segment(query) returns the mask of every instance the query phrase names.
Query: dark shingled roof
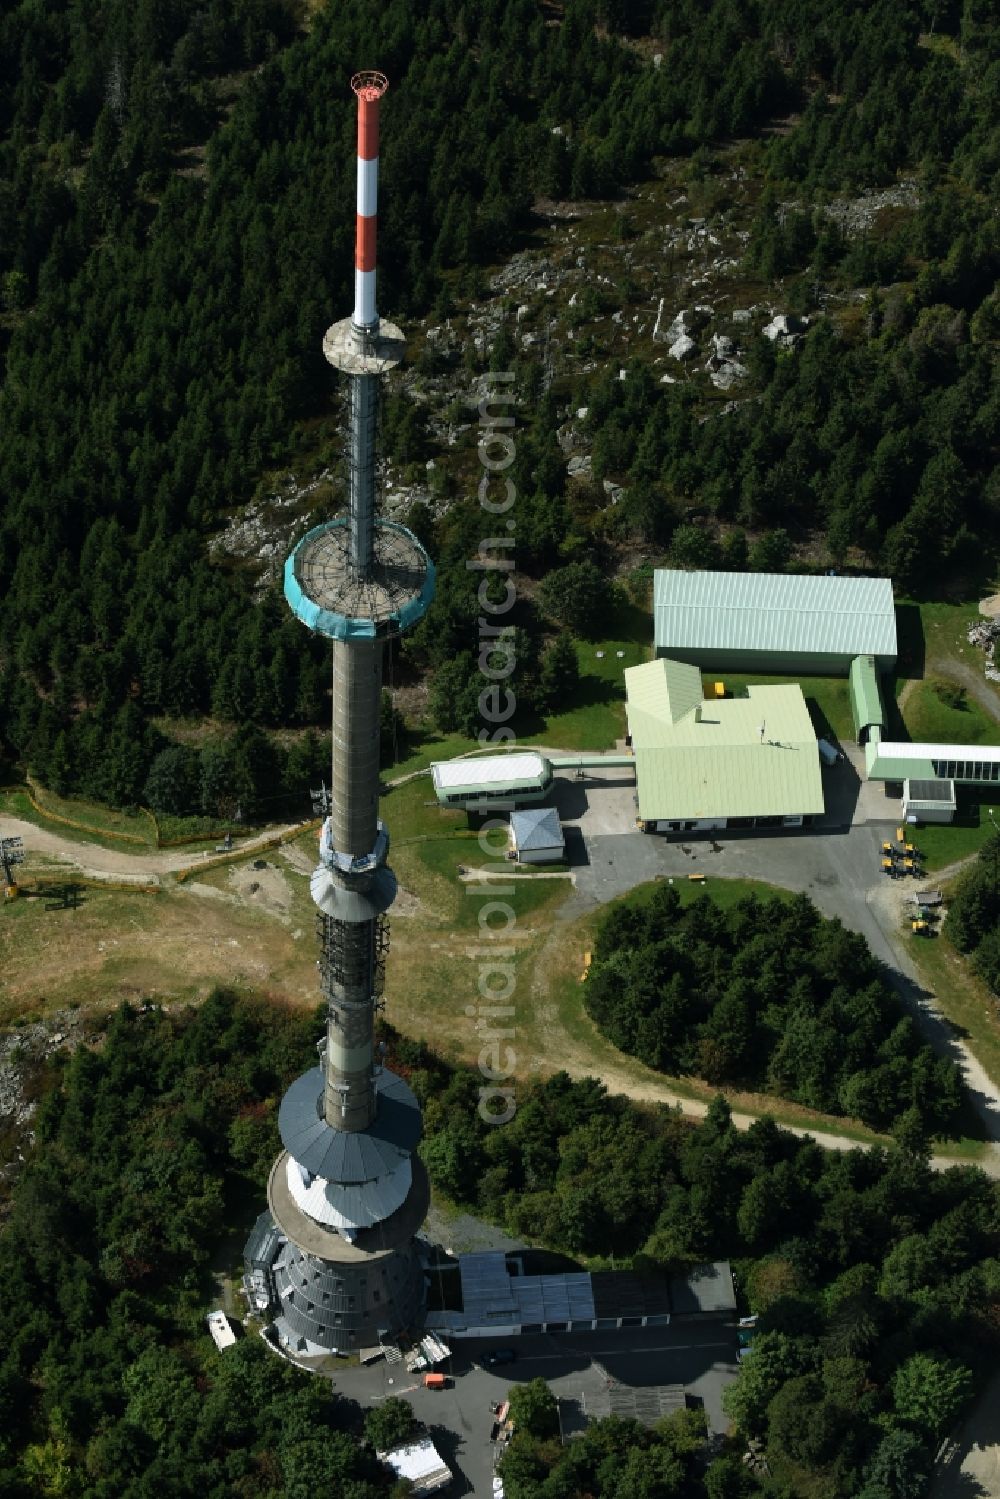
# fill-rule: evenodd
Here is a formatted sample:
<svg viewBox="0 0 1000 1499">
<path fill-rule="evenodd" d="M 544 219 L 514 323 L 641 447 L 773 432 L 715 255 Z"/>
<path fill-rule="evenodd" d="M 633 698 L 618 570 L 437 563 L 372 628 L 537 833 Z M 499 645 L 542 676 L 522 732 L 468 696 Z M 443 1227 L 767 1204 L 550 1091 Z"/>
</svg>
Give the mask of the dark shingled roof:
<svg viewBox="0 0 1000 1499">
<path fill-rule="evenodd" d="M 348 1183 L 364 1182 L 386 1173 L 412 1154 L 421 1136 L 421 1113 L 416 1097 L 403 1079 L 386 1069 L 376 1076 L 377 1116 L 367 1130 L 350 1132 L 337 1129 L 327 1123 L 322 1112 L 324 1084 L 322 1068 L 316 1067 L 293 1082 L 281 1101 L 278 1123 L 282 1142 L 294 1159 L 308 1170 L 328 1181 Z"/>
</svg>

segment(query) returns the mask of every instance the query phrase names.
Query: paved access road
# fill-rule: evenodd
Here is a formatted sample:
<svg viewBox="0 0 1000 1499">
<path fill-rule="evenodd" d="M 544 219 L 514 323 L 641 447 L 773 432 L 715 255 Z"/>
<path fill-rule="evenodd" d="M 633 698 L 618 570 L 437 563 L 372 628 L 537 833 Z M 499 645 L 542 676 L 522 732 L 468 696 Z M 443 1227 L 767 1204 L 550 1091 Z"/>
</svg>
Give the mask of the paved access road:
<svg viewBox="0 0 1000 1499">
<path fill-rule="evenodd" d="M 407 1374 L 401 1364 L 388 1365 L 381 1361 L 364 1369 L 347 1369 L 332 1380 L 337 1391 L 368 1408 L 390 1395 L 406 1398 L 457 1476 L 450 1494 L 490 1496 L 495 1448 L 490 1441 L 493 1405 L 506 1399 L 512 1386 L 542 1376 L 559 1400 L 565 1433 L 579 1429 L 585 1421 L 588 1397 L 606 1390 L 608 1377 L 631 1386 L 683 1384 L 692 1402 L 704 1404 L 711 1432 L 724 1432 L 727 1424 L 721 1405 L 722 1389 L 736 1377 L 736 1332 L 733 1324 L 706 1318 L 688 1321 L 676 1320 L 666 1327 L 623 1329 L 615 1331 L 521 1336 L 508 1340 L 455 1340 L 450 1368 L 452 1386 L 442 1391 L 425 1391 L 418 1375 Z M 491 1347 L 508 1346 L 516 1350 L 516 1363 L 494 1370 L 481 1367 L 479 1362 Z"/>
<path fill-rule="evenodd" d="M 571 920 L 654 878 L 685 878 L 690 874 L 759 880 L 809 895 L 821 912 L 864 936 L 931 1046 L 957 1064 L 972 1102 L 991 1146 L 977 1164 L 989 1175 L 1000 1179 L 1000 1089 L 940 1012 L 932 996 L 922 989 L 908 956 L 896 906 L 889 899 L 880 867 L 880 843 L 894 834 L 898 821 L 899 801 L 886 797 L 883 786 L 863 781 L 860 752 L 852 751 L 852 758 L 824 770 L 827 815 L 812 827 L 793 831 L 726 832 L 718 836 L 644 835 L 635 832 L 630 789 L 592 777 L 584 786 L 571 782 L 558 793 L 587 850 L 574 868 L 575 890 L 558 912 L 560 919 Z M 834 1148 L 856 1148 L 854 1143 L 808 1130 L 799 1130 Z M 687 1112 L 701 1112 L 687 1100 L 679 1100 Z M 943 1167 L 953 1163 L 941 1156 L 934 1163 Z"/>
</svg>

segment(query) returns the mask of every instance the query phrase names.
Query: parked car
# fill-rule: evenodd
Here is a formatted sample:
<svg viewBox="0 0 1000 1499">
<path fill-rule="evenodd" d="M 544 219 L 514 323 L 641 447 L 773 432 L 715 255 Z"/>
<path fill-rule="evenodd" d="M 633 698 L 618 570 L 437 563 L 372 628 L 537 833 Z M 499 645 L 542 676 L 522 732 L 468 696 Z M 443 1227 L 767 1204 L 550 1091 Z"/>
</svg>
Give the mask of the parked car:
<svg viewBox="0 0 1000 1499">
<path fill-rule="evenodd" d="M 516 1352 L 510 1348 L 497 1348 L 488 1352 L 484 1361 L 488 1367 L 512 1364 L 516 1358 Z"/>
</svg>

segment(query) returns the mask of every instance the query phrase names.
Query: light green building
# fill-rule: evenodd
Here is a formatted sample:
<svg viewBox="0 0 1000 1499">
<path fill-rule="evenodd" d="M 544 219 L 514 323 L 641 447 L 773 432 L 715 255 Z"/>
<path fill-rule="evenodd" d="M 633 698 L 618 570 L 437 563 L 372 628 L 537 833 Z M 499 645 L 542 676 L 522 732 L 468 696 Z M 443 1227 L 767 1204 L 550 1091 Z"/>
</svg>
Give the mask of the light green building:
<svg viewBox="0 0 1000 1499">
<path fill-rule="evenodd" d="M 871 656 L 878 671 L 889 671 L 895 664 L 897 652 L 896 624 L 891 581 L 885 578 L 659 569 L 654 574 L 653 612 L 656 654 L 706 669 L 775 674 L 846 674 L 855 656 Z"/>
<path fill-rule="evenodd" d="M 877 738 L 885 726 L 884 710 L 879 683 L 879 676 L 874 657 L 870 655 L 861 655 L 851 661 L 848 677 L 849 690 L 856 741 L 862 746 L 872 737 Z"/>
<path fill-rule="evenodd" d="M 799 826 L 824 812 L 821 766 L 816 737 L 801 689 L 796 685 L 750 687 L 746 698 L 704 700 L 700 670 L 691 664 L 663 658 L 625 670 L 628 725 L 635 758 L 640 822 L 647 831 L 676 832 L 764 826 Z"/>
</svg>

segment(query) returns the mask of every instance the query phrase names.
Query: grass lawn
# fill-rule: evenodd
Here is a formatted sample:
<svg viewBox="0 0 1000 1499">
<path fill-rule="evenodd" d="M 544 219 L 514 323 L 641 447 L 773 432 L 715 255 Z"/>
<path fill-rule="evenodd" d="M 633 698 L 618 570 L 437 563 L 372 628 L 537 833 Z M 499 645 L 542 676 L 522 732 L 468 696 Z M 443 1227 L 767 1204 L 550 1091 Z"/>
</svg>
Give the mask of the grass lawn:
<svg viewBox="0 0 1000 1499">
<path fill-rule="evenodd" d="M 458 837 L 468 832 L 468 818 L 464 811 L 442 807 L 437 801 L 431 776 L 426 775 L 392 788 L 381 797 L 380 814 L 389 829 L 392 849 L 403 843 L 425 837 Z"/>
<path fill-rule="evenodd" d="M 721 672 L 703 672 L 703 683 L 706 691 L 710 691 L 712 683 L 717 680 L 724 681 L 728 696 L 736 690 L 753 685 L 800 685 L 818 737 L 829 737 L 842 742 L 851 742 L 854 737 L 854 731 L 847 677 L 768 676 L 757 673 L 744 674 Z"/>
<path fill-rule="evenodd" d="M 932 672 L 936 665 L 951 659 L 982 669 L 984 657 L 980 649 L 969 644 L 966 635 L 970 623 L 981 619 L 977 598 L 961 602 L 933 602 L 897 599 L 895 604 L 897 629 L 898 654 L 896 677 L 903 679 L 919 679 Z"/>
<path fill-rule="evenodd" d="M 968 960 L 955 949 L 945 936 L 938 935 L 931 939 L 914 941 L 908 952 L 924 987 L 934 995 L 941 1010 L 957 1034 L 966 1040 L 971 1050 L 993 1081 L 1000 1082 L 1000 1006 L 997 999 L 973 971 Z"/>
<path fill-rule="evenodd" d="M 68 1005 L 115 1007 L 124 1000 L 173 1002 L 202 999 L 215 984 L 243 985 L 253 990 L 312 1004 L 317 1000 L 313 920 L 299 930 L 266 917 L 249 903 L 210 898 L 187 886 L 153 896 L 87 886 L 76 909 L 51 909 L 43 897 L 23 898 L 0 909 L 0 960 L 5 976 L 0 1003 L 0 1025 L 8 1026 L 25 1017 L 36 1018 Z"/>
<path fill-rule="evenodd" d="M 576 642 L 580 679 L 573 708 L 549 715 L 543 727 L 524 736 L 523 742 L 544 744 L 554 749 L 589 751 L 611 750 L 625 734 L 625 699 L 624 670 L 651 659 L 652 618 L 636 608 L 634 613 L 642 623 L 626 636 L 591 642 Z"/>
<path fill-rule="evenodd" d="M 912 830 L 914 844 L 922 852 L 926 873 L 932 874 L 976 853 L 992 834 L 992 827 L 985 812 L 978 818 L 978 809 L 974 808 L 953 824 L 927 824 Z M 1000 794 L 997 794 L 995 815 L 1000 824 Z"/>
<path fill-rule="evenodd" d="M 933 676 L 909 686 L 898 704 L 907 736 L 912 742 L 998 745 L 1000 741 L 1000 726 L 971 695 L 966 694 L 960 707 L 953 706 L 939 696 L 938 687 L 943 686 L 946 691 L 951 685 Z"/>
<path fill-rule="evenodd" d="M 0 793 L 0 815 L 6 814 L 65 835 L 74 842 L 91 843 L 107 848 L 137 851 L 156 848 L 155 825 L 145 812 L 131 816 L 100 805 L 77 799 L 59 798 L 47 792 L 35 796 L 44 811 L 37 811 L 25 791 L 13 790 Z M 127 839 L 110 835 L 127 834 Z M 69 826 L 59 819 L 66 819 L 73 825 Z"/>
<path fill-rule="evenodd" d="M 383 783 L 388 783 L 428 767 L 434 761 L 452 759 L 478 747 L 475 742 L 459 734 L 442 734 L 424 725 L 407 728 L 409 753 L 394 765 L 382 767 Z"/>
<path fill-rule="evenodd" d="M 627 602 L 620 602 L 607 622 L 609 637 L 591 641 L 575 640 L 580 676 L 571 707 L 547 715 L 519 713 L 511 722 L 521 744 L 546 746 L 555 750 L 582 751 L 610 751 L 625 732 L 625 694 L 623 674 L 626 668 L 651 659 L 653 632 L 651 612 Z M 396 765 L 383 769 L 384 780 L 390 781 L 423 768 L 435 760 L 446 760 L 479 748 L 475 741 L 458 734 L 442 734 L 425 724 L 408 727 L 410 753 Z M 511 680 L 516 693 L 516 673 Z"/>
</svg>

